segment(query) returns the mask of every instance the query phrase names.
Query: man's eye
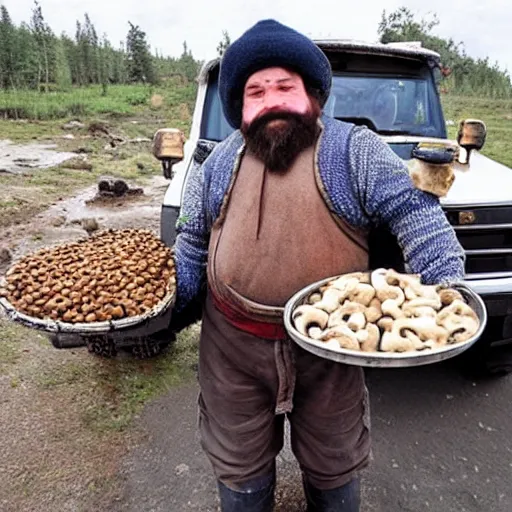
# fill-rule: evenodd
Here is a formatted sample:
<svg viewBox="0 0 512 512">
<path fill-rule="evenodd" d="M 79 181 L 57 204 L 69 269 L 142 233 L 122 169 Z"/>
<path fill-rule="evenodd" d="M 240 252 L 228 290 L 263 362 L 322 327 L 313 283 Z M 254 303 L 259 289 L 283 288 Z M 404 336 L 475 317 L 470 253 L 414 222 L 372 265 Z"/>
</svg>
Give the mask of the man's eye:
<svg viewBox="0 0 512 512">
<path fill-rule="evenodd" d="M 253 90 L 255 91 L 250 91 L 248 94 L 248 96 L 252 98 L 256 98 L 262 96 L 263 92 L 264 91 L 258 90 Z"/>
<path fill-rule="evenodd" d="M 287 92 L 293 89 L 292 86 L 280 86 L 280 90 L 284 92 Z"/>
</svg>

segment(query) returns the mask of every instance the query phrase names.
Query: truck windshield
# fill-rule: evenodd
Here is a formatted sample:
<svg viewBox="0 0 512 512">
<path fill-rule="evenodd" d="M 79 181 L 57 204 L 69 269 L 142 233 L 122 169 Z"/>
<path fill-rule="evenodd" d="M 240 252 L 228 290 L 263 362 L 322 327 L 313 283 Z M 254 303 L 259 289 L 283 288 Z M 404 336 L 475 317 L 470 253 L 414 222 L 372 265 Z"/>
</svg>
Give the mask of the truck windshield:
<svg viewBox="0 0 512 512">
<path fill-rule="evenodd" d="M 333 78 L 332 90 L 324 109 L 325 114 L 335 118 L 366 125 L 375 131 L 382 134 L 400 134 L 433 137 L 444 137 L 444 133 L 441 112 L 437 95 L 434 89 L 432 80 L 420 77 L 398 78 L 394 77 L 350 75 L 338 75 Z"/>
<path fill-rule="evenodd" d="M 438 96 L 431 75 L 408 77 L 402 77 L 364 74 L 335 74 L 333 78 L 331 93 L 324 108 L 324 113 L 331 117 L 366 126 L 383 135 L 406 135 L 443 138 L 447 135 Z M 227 122 L 223 114 L 218 93 L 217 73 L 213 73 L 210 77 L 202 119 L 201 138 L 217 141 L 221 141 L 231 134 L 233 130 Z"/>
</svg>

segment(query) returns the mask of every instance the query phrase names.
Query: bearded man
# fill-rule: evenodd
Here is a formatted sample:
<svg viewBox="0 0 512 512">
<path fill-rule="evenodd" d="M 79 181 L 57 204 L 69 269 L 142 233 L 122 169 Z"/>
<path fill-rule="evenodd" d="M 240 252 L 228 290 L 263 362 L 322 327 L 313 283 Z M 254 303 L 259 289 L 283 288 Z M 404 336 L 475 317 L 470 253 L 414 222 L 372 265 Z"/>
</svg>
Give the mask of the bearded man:
<svg viewBox="0 0 512 512">
<path fill-rule="evenodd" d="M 303 287 L 322 278 L 354 271 L 368 270 L 368 231 L 373 225 L 386 224 L 397 237 L 410 271 L 421 274 L 425 283 L 453 282 L 463 278 L 463 252 L 435 197 L 415 189 L 403 162 L 370 130 L 322 116 L 321 110 L 330 92 L 331 68 L 326 56 L 310 39 L 273 20 L 258 22 L 227 49 L 221 62 L 219 89 L 225 117 L 237 131 L 218 146 L 187 183 L 175 247 L 178 292 L 175 317 L 185 316 L 205 288 L 199 361 L 201 440 L 218 480 L 221 507 L 224 512 L 260 512 L 273 510 L 276 456 L 282 448 L 285 417 L 289 420 L 292 450 L 301 467 L 308 511 L 359 511 L 359 471 L 369 463 L 370 443 L 368 396 L 361 368 L 328 361 L 306 352 L 289 340 L 283 326 L 283 307 L 287 300 Z"/>
</svg>

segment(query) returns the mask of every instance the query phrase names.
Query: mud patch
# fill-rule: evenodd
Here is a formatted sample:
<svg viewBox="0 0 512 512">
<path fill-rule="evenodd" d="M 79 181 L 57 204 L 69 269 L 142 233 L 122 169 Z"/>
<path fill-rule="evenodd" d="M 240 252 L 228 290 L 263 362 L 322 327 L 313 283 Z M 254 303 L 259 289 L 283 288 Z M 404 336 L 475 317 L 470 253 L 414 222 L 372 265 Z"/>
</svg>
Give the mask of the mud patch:
<svg viewBox="0 0 512 512">
<path fill-rule="evenodd" d="M 15 144 L 8 140 L 0 140 L 0 173 L 19 174 L 28 169 L 43 169 L 57 166 L 68 160 L 76 157 L 76 153 L 55 151 L 56 144 L 22 144 L 24 145 Z"/>
<path fill-rule="evenodd" d="M 14 260 L 28 253 L 44 247 L 80 239 L 88 236 L 82 221 L 86 219 L 95 219 L 100 230 L 105 229 L 123 229 L 128 227 L 138 229 L 149 229 L 159 236 L 160 229 L 160 214 L 163 198 L 169 182 L 161 176 L 153 176 L 144 187 L 144 193 L 137 195 L 129 195 L 117 198 L 106 198 L 102 200 L 96 200 L 97 187 L 93 186 L 86 189 L 76 196 L 57 202 L 45 211 L 16 226 L 5 229 L 0 229 L 0 243 L 9 249 Z M 0 271 L 5 271 L 1 264 Z"/>
</svg>

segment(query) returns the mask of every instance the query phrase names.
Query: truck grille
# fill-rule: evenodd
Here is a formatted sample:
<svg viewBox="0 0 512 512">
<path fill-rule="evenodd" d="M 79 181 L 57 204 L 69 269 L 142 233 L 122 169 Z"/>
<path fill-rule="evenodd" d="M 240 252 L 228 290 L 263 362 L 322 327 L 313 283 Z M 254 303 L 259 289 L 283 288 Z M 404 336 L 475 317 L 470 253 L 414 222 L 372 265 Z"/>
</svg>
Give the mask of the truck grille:
<svg viewBox="0 0 512 512">
<path fill-rule="evenodd" d="M 466 279 L 508 277 L 512 276 L 512 206 L 487 206 L 474 208 L 445 207 L 445 212 L 450 223 L 454 228 L 460 242 L 466 253 Z"/>
</svg>

